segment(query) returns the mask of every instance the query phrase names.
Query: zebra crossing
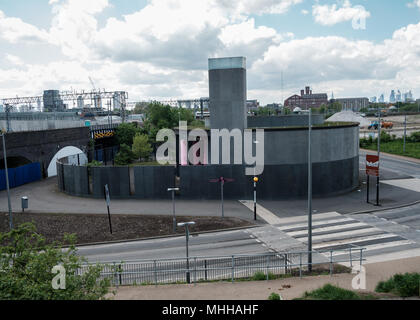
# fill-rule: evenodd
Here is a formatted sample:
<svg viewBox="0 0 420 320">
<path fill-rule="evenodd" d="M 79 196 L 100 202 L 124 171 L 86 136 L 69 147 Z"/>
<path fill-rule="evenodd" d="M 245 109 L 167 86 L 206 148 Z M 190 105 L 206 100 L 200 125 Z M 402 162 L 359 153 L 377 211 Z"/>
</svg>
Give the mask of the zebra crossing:
<svg viewBox="0 0 420 320">
<path fill-rule="evenodd" d="M 313 250 L 325 252 L 323 256 L 330 256 L 329 250 L 344 250 L 352 248 L 365 248 L 363 255 L 366 260 L 365 263 L 381 262 L 394 260 L 417 256 L 420 256 L 420 244 L 412 240 L 407 239 L 400 235 L 386 231 L 377 226 L 360 221 L 356 218 L 342 215 L 336 212 L 329 212 L 331 213 L 317 214 L 313 215 L 312 234 Z M 278 230 L 299 241 L 306 244 L 308 237 L 308 225 L 306 216 L 297 216 L 299 217 L 278 218 L 275 226 Z M 337 258 L 343 254 L 338 251 L 332 254 Z"/>
</svg>

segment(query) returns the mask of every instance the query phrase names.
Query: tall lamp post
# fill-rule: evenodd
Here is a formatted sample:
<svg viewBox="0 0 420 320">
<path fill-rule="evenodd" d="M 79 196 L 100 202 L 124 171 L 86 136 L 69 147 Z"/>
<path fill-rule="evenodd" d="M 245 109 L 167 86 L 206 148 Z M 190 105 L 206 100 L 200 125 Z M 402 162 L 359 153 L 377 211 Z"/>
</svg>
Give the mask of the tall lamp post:
<svg viewBox="0 0 420 320">
<path fill-rule="evenodd" d="M 381 110 L 378 104 L 378 154 L 379 162 L 380 160 L 380 156 L 381 150 L 380 152 L 381 140 Z M 378 174 L 376 186 L 377 190 L 377 199 L 376 206 L 379 206 L 379 192 L 380 178 L 379 174 Z M 380 165 L 380 161 L 379 163 L 379 165 Z"/>
<path fill-rule="evenodd" d="M 175 204 L 175 192 L 179 191 L 181 189 L 177 188 L 168 188 L 167 192 L 172 192 L 172 198 L 173 216 L 173 233 L 176 233 L 176 225 L 177 227 L 176 221 Z"/>
<path fill-rule="evenodd" d="M 9 223 L 10 229 L 11 231 L 13 228 L 13 219 L 11 203 L 10 197 L 10 193 L 9 178 L 8 174 L 7 157 L 6 150 L 5 135 L 6 133 L 4 129 L 2 129 L 1 134 L 2 138 L 3 150 L 4 164 L 5 168 L 6 188 L 7 188 L 8 200 L 9 219 Z"/>
<path fill-rule="evenodd" d="M 312 110 L 313 109 L 309 108 L 309 119 L 308 126 L 309 130 L 308 139 L 308 269 L 310 273 L 312 270 L 312 153 L 311 149 L 312 131 Z"/>
<path fill-rule="evenodd" d="M 195 224 L 195 222 L 187 222 L 185 223 L 178 223 L 178 227 L 185 227 L 186 235 L 186 259 L 187 264 L 186 269 L 187 269 L 186 274 L 186 280 L 189 285 L 190 281 L 190 277 L 189 258 L 189 226 L 194 226 Z"/>
<path fill-rule="evenodd" d="M 256 166 L 254 166 L 254 176 L 253 180 L 254 184 L 254 221 L 257 221 L 257 183 L 259 182 L 259 178 L 256 175 Z M 256 145 L 260 142 L 258 141 L 257 141 L 252 142 Z"/>
</svg>

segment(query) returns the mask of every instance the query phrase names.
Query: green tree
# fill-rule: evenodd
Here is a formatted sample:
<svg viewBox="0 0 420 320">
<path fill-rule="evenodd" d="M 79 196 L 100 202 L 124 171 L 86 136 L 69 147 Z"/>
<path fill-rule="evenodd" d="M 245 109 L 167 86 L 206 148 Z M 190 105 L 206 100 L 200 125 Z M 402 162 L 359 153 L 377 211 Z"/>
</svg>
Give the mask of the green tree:
<svg viewBox="0 0 420 320">
<path fill-rule="evenodd" d="M 145 102 L 137 102 L 133 111 L 133 114 L 143 114 L 145 113 L 147 109 L 149 104 Z"/>
<path fill-rule="evenodd" d="M 109 290 L 110 282 L 107 278 L 100 280 L 101 266 L 90 266 L 79 276 L 78 271 L 86 260 L 76 254 L 75 241 L 75 236 L 65 236 L 64 243 L 69 243 L 70 247 L 64 250 L 59 242 L 47 245 L 45 238 L 38 234 L 33 224 L 28 223 L 22 225 L 7 233 L 0 233 L 0 300 L 94 300 L 103 299 Z M 56 275 L 51 272 L 55 266 L 63 266 L 65 271 L 65 289 L 54 290 L 52 286 L 52 281 Z"/>
<path fill-rule="evenodd" d="M 135 136 L 139 131 L 139 130 L 134 124 L 130 123 L 124 123 L 120 125 L 119 125 L 115 133 L 117 140 L 120 145 L 125 144 L 131 147 L 133 143 L 133 140 Z"/>
<path fill-rule="evenodd" d="M 130 164 L 135 157 L 130 147 L 126 144 L 122 144 L 120 147 L 120 150 L 114 159 L 115 165 L 121 166 L 125 166 Z"/>
<path fill-rule="evenodd" d="M 152 151 L 153 150 L 151 145 L 149 142 L 149 138 L 147 135 L 141 134 L 137 134 L 134 138 L 132 149 L 132 151 L 135 157 L 141 160 L 142 159 L 147 159 L 149 158 Z"/>
</svg>

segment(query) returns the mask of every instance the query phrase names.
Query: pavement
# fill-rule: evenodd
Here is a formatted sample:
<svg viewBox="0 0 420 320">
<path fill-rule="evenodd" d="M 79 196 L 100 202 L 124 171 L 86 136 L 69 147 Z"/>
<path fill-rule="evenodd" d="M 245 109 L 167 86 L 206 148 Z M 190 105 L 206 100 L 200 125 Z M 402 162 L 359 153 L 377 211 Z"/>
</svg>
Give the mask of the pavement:
<svg viewBox="0 0 420 320">
<path fill-rule="evenodd" d="M 253 282 L 237 282 L 232 284 L 228 282 L 218 283 L 208 283 L 192 285 L 175 285 L 153 286 L 129 287 L 121 287 L 116 290 L 116 296 L 108 296 L 115 300 L 208 300 L 227 301 L 250 300 L 267 300 L 270 294 L 274 292 L 280 294 L 284 300 L 289 300 L 301 297 L 305 292 L 317 289 L 328 283 L 347 289 L 352 290 L 352 281 L 355 275 L 351 274 L 340 274 L 331 276 L 323 276 L 296 278 L 292 278 L 280 280 Z M 366 271 L 366 290 L 360 290 L 357 292 L 373 292 L 378 282 L 387 280 L 397 273 L 416 272 L 420 272 L 420 257 L 403 259 L 390 262 L 374 263 L 365 265 Z"/>
</svg>

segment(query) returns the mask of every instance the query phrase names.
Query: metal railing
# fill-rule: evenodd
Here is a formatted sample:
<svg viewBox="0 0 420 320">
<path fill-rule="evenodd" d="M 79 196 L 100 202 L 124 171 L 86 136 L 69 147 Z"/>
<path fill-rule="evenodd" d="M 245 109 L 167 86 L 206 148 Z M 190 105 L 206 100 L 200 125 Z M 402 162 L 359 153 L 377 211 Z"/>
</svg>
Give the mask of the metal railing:
<svg viewBox="0 0 420 320">
<path fill-rule="evenodd" d="M 255 255 L 240 255 L 209 257 L 197 257 L 153 260 L 141 260 L 126 262 L 106 262 L 99 264 L 102 268 L 101 278 L 109 278 L 115 286 L 124 285 L 154 285 L 165 284 L 186 283 L 188 278 L 193 283 L 226 280 L 233 281 L 255 277 L 256 273 L 263 274 L 266 280 L 283 275 L 293 275 L 302 277 L 308 270 L 309 265 L 307 261 L 308 251 L 294 252 L 271 253 Z M 334 269 L 337 264 L 348 264 L 349 268 L 357 264 L 362 265 L 364 260 L 363 255 L 364 248 L 356 247 L 348 249 L 316 251 L 312 252 L 313 258 L 312 267 L 321 266 L 323 271 L 328 270 L 330 275 L 334 275 Z M 82 266 L 79 271 L 83 274 L 92 264 Z"/>
</svg>

